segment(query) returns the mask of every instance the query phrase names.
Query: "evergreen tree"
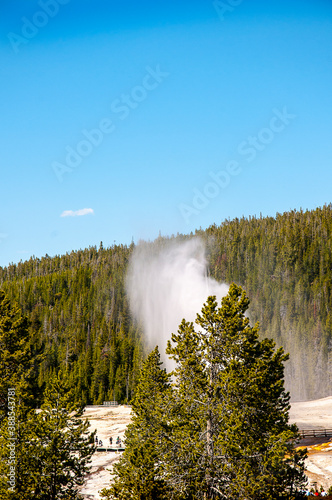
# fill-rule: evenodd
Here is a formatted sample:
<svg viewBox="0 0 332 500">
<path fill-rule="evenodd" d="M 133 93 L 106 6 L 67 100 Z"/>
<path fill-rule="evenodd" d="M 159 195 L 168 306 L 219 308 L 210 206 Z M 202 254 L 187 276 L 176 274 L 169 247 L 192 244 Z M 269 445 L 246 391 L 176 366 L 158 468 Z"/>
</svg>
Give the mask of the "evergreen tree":
<svg viewBox="0 0 332 500">
<path fill-rule="evenodd" d="M 288 423 L 289 397 L 284 388 L 284 364 L 288 357 L 281 348 L 276 350 L 274 342 L 268 339 L 259 340 L 257 324 L 252 328 L 245 314 L 250 303 L 243 289 L 233 283 L 219 308 L 214 297 L 209 297 L 196 321 L 198 328 L 183 319 L 177 334 L 172 334 L 172 342 L 168 343 L 167 352 L 176 363 L 173 386 L 169 387 L 169 375 L 160 369 L 159 353 L 156 348 L 145 362 L 133 404 L 133 421 L 126 434 L 126 449 L 119 463 L 115 468 L 116 478 L 110 489 L 103 492 L 106 499 L 154 500 L 161 498 L 180 500 L 210 500 L 214 499 L 241 500 L 293 499 L 305 483 L 304 468 L 305 452 L 296 452 L 295 445 L 298 435 L 297 427 Z"/>
<path fill-rule="evenodd" d="M 10 492 L 3 482 L 0 488 L 1 498 L 11 500 L 74 500 L 80 498 L 78 491 L 78 486 L 83 484 L 85 475 L 90 469 L 89 465 L 90 459 L 94 451 L 94 433 L 88 433 L 89 422 L 82 420 L 83 409 L 73 402 L 73 392 L 60 377 L 54 377 L 45 393 L 45 400 L 40 410 L 31 410 L 24 420 L 18 414 L 18 422 L 16 448 L 16 477 L 15 492 Z M 8 463 L 3 463 L 3 473 L 8 473 Z"/>
<path fill-rule="evenodd" d="M 288 358 L 281 348 L 276 351 L 274 341 L 266 339 L 258 341 L 258 326 L 251 327 L 245 313 L 250 302 L 242 288 L 232 283 L 226 297 L 222 299 L 222 305 L 218 309 L 215 297 L 209 297 L 196 321 L 199 327 L 196 333 L 192 323 L 182 322 L 177 335 L 172 334 L 172 344 L 168 343 L 167 353 L 176 361 L 174 401 L 175 415 L 170 425 L 171 439 L 175 446 L 169 447 L 164 459 L 166 477 L 174 491 L 173 498 L 182 499 L 209 499 L 216 498 L 262 500 L 290 497 L 304 482 L 304 454 L 295 453 L 294 443 L 298 436 L 297 427 L 288 424 L 289 396 L 284 389 L 284 363 Z"/>
<path fill-rule="evenodd" d="M 126 430 L 125 439 L 126 448 L 118 464 L 114 466 L 115 479 L 109 490 L 103 490 L 102 495 L 104 499 L 133 500 L 160 500 L 168 498 L 166 484 L 162 476 L 162 465 L 160 459 L 160 445 L 166 434 L 167 422 L 165 407 L 170 395 L 170 385 L 169 376 L 161 367 L 160 356 L 158 346 L 150 354 L 144 363 L 132 407 L 133 416 L 132 421 Z"/>
<path fill-rule="evenodd" d="M 31 365 L 30 367 L 31 355 L 29 341 L 29 337 L 28 322 L 26 317 L 22 316 L 17 307 L 11 305 L 4 292 L 0 290 L 0 425 L 3 418 L 5 418 L 8 412 L 8 389 L 14 389 L 16 398 L 20 398 L 22 405 L 24 400 L 29 399 L 28 382 L 28 377 L 31 376 Z"/>
</svg>

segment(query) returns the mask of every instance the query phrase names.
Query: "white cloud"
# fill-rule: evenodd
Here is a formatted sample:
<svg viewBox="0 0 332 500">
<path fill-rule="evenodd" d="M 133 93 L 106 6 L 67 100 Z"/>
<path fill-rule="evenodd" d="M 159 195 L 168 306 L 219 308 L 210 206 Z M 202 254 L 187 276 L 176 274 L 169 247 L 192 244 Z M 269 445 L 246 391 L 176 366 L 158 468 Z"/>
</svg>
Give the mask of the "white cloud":
<svg viewBox="0 0 332 500">
<path fill-rule="evenodd" d="M 80 209 L 75 211 L 71 210 L 66 210 L 62 212 L 61 217 L 69 217 L 82 216 L 90 214 L 94 214 L 94 210 L 91 208 L 83 208 L 85 209 Z"/>
</svg>

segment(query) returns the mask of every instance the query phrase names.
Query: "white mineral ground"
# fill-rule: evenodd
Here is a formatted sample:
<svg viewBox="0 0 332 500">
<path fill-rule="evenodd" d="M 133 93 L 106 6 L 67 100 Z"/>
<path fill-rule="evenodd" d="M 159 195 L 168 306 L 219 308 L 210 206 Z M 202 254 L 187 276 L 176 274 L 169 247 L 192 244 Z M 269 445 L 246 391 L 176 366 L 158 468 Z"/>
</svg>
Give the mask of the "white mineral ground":
<svg viewBox="0 0 332 500">
<path fill-rule="evenodd" d="M 131 419 L 130 414 L 132 409 L 128 406 L 106 407 L 97 406 L 85 408 L 84 417 L 88 418 L 90 425 L 89 431 L 97 430 L 98 440 L 102 441 L 104 446 L 109 446 L 109 438 L 112 437 L 114 445 L 118 435 L 123 442 L 125 430 Z M 122 452 L 97 452 L 92 456 L 91 471 L 87 478 L 86 482 L 80 491 L 81 495 L 86 499 L 96 500 L 101 498 L 98 492 L 102 489 L 108 487 L 110 483 L 112 466 L 119 458 Z"/>
<path fill-rule="evenodd" d="M 308 457 L 306 461 L 307 475 L 310 486 L 316 483 L 318 488 L 322 485 L 326 491 L 332 484 L 332 440 L 329 438 L 312 438 L 301 441 L 301 444 L 308 448 Z M 296 423 L 300 430 L 321 429 L 332 429 L 332 396 L 321 399 L 303 402 L 297 402 L 293 403 L 290 412 L 290 423 Z"/>
<path fill-rule="evenodd" d="M 84 416 L 88 418 L 91 425 L 90 430 L 97 429 L 97 438 L 102 440 L 104 445 L 108 445 L 110 436 L 115 441 L 118 436 L 123 440 L 126 427 L 131 420 L 130 416 L 131 410 L 129 406 L 107 407 L 94 406 L 86 408 Z M 307 447 L 309 456 L 306 461 L 307 475 L 311 486 L 315 481 L 318 487 L 322 486 L 326 489 L 332 485 L 332 439 L 329 443 L 329 438 L 322 439 L 312 438 L 299 443 Z M 300 430 L 307 429 L 332 429 L 332 397 L 311 401 L 293 403 L 290 412 L 290 422 L 297 424 Z M 120 458 L 121 452 L 96 452 L 92 458 L 92 468 L 84 486 L 79 490 L 85 500 L 97 500 L 101 498 L 98 492 L 102 489 L 109 486 L 111 475 L 112 465 Z"/>
</svg>

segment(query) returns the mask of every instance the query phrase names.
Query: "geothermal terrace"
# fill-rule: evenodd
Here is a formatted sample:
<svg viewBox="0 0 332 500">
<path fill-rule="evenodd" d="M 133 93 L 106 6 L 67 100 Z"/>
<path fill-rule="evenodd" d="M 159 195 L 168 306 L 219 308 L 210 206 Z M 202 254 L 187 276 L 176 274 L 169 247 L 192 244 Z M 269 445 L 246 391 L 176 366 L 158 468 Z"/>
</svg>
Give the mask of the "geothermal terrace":
<svg viewBox="0 0 332 500">
<path fill-rule="evenodd" d="M 125 430 L 130 421 L 131 408 L 127 406 L 95 406 L 86 408 L 84 416 L 89 419 L 91 432 L 96 428 L 98 437 L 104 444 L 108 444 L 111 436 L 114 444 L 118 436 L 123 443 Z M 308 480 L 310 484 L 322 485 L 326 489 L 332 485 L 332 442 L 331 437 L 308 437 L 300 443 L 308 448 L 309 455 L 306 463 Z M 332 429 L 332 396 L 318 400 L 293 403 L 290 412 L 290 422 L 297 424 L 300 430 L 317 430 Z M 97 500 L 101 498 L 97 491 L 108 486 L 111 476 L 110 471 L 114 463 L 119 459 L 121 452 L 97 452 L 92 458 L 92 471 L 81 491 L 85 500 Z"/>
</svg>

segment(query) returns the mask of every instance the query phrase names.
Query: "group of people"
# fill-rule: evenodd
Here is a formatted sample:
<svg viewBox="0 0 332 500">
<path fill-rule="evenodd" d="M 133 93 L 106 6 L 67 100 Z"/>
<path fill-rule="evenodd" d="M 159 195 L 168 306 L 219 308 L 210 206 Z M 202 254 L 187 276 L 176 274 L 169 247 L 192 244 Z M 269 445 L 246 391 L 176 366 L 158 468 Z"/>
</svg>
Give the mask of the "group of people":
<svg viewBox="0 0 332 500">
<path fill-rule="evenodd" d="M 103 442 L 102 440 L 98 440 L 98 436 L 96 436 L 95 439 L 95 443 L 98 448 L 98 446 L 101 447 L 103 446 Z"/>
<path fill-rule="evenodd" d="M 319 493 L 317 490 L 315 492 L 307 490 L 305 493 L 306 496 L 323 497 L 327 496 L 327 493 L 323 490 L 322 489 Z"/>
<path fill-rule="evenodd" d="M 117 445 L 115 446 L 121 447 L 121 440 L 119 436 L 118 436 L 115 443 Z M 109 441 L 111 446 L 112 446 L 113 440 L 112 436 L 111 438 L 110 436 Z"/>
<path fill-rule="evenodd" d="M 95 438 L 95 441 L 96 447 L 101 447 L 103 446 L 103 442 L 100 438 L 99 440 L 97 435 Z M 120 448 L 122 443 L 120 437 L 118 436 L 116 440 L 115 445 Z M 113 442 L 113 438 L 111 436 L 109 439 L 110 446 L 112 446 Z"/>
</svg>

